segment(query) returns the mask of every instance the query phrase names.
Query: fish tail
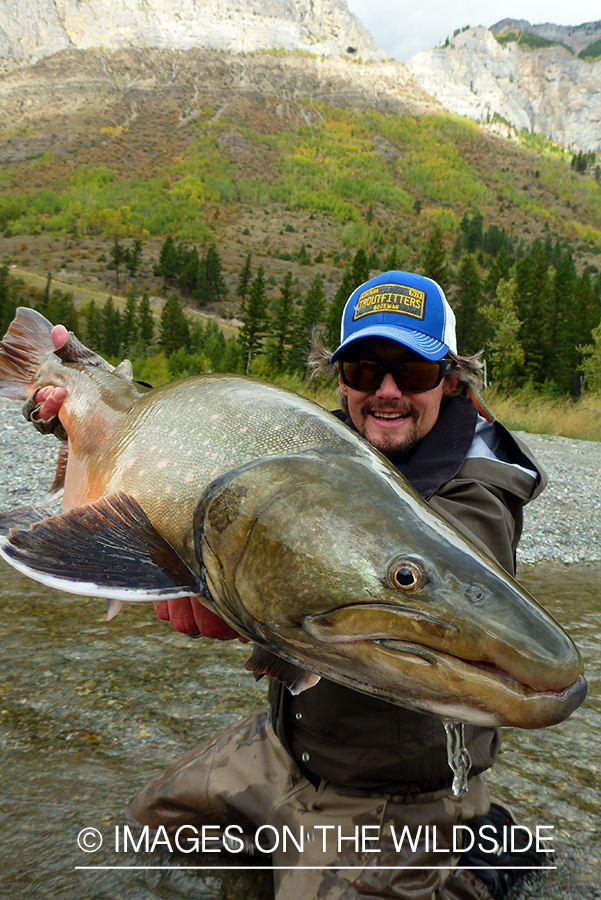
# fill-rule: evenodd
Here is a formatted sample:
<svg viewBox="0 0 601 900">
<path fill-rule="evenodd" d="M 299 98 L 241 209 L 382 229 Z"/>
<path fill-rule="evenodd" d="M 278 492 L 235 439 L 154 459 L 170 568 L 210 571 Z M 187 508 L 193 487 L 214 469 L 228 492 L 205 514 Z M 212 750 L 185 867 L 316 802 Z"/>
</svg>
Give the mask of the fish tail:
<svg viewBox="0 0 601 900">
<path fill-rule="evenodd" d="M 39 386 L 36 379 L 42 356 L 51 351 L 55 351 L 51 336 L 52 324 L 42 315 L 36 311 L 25 307 L 19 307 L 14 319 L 0 344 L 0 396 L 12 399 L 25 400 Z"/>
</svg>

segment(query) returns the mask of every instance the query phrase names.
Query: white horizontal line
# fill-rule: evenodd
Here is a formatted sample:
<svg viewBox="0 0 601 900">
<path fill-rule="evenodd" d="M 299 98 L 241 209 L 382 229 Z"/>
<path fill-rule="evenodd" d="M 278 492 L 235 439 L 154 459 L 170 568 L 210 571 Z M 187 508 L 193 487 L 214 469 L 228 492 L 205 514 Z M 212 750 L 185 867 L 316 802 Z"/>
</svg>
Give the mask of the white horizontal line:
<svg viewBox="0 0 601 900">
<path fill-rule="evenodd" d="M 156 870 L 170 870 L 174 871 L 187 870 L 202 870 L 221 871 L 244 870 L 263 870 L 267 869 L 288 870 L 360 870 L 371 869 L 378 871 L 423 870 L 432 871 L 437 870 L 460 871 L 467 870 L 471 871 L 484 870 L 493 868 L 497 871 L 507 870 L 516 871 L 533 871 L 537 870 L 548 871 L 555 870 L 558 866 L 471 866 L 467 867 L 453 866 L 402 866 L 398 867 L 386 866 L 345 866 L 341 865 L 331 866 L 274 866 L 265 864 L 254 866 L 128 866 L 74 866 L 75 870 L 139 870 L 143 871 Z"/>
</svg>

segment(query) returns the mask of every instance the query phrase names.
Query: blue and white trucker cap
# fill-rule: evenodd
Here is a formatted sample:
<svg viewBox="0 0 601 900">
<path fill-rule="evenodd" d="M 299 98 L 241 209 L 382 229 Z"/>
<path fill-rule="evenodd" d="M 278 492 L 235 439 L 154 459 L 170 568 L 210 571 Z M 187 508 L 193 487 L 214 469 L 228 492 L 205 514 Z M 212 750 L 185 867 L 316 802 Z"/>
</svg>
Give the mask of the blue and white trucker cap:
<svg viewBox="0 0 601 900">
<path fill-rule="evenodd" d="M 329 361 L 333 362 L 356 341 L 372 338 L 386 338 L 397 342 L 430 360 L 440 360 L 450 350 L 456 354 L 455 316 L 440 286 L 434 281 L 418 274 L 399 271 L 388 271 L 374 277 L 358 287 L 351 295 L 344 309 L 341 326 L 341 343 Z"/>
</svg>

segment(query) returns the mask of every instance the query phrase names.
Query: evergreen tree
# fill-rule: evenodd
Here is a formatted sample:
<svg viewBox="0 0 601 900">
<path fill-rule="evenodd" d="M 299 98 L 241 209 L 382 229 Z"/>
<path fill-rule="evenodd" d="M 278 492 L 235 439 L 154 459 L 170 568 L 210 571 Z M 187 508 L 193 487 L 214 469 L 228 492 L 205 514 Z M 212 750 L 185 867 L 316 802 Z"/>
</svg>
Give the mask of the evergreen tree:
<svg viewBox="0 0 601 900">
<path fill-rule="evenodd" d="M 283 369 L 287 352 L 293 340 L 296 321 L 294 298 L 292 287 L 292 274 L 289 270 L 285 276 L 279 292 L 272 301 L 272 327 L 273 345 L 270 359 L 277 370 Z"/>
<path fill-rule="evenodd" d="M 127 348 L 131 347 L 135 340 L 135 328 L 137 308 L 137 298 L 135 290 L 130 290 L 127 297 L 125 310 L 121 319 L 121 339 L 124 352 L 127 352 Z"/>
<path fill-rule="evenodd" d="M 325 310 L 325 295 L 323 287 L 323 279 L 321 274 L 317 274 L 312 281 L 302 304 L 302 308 L 289 357 L 289 364 L 294 368 L 304 370 L 310 348 L 313 329 L 318 325 L 322 323 Z"/>
<path fill-rule="evenodd" d="M 454 300 L 454 309 L 456 317 L 456 327 L 457 345 L 460 353 L 464 355 L 474 354 L 482 348 L 486 335 L 486 323 L 481 314 L 479 308 L 482 297 L 481 283 L 474 259 L 470 254 L 461 259 L 458 281 L 458 287 Z"/>
<path fill-rule="evenodd" d="M 248 251 L 245 260 L 244 264 L 239 276 L 238 284 L 236 289 L 236 293 L 243 301 L 246 297 L 252 280 L 251 263 L 252 255 L 251 251 Z"/>
<path fill-rule="evenodd" d="M 111 260 L 111 264 L 115 271 L 116 287 L 117 291 L 119 287 L 119 270 L 120 266 L 126 263 L 127 257 L 127 252 L 125 247 L 119 243 L 118 237 L 115 237 L 113 245 L 110 252 Z"/>
<path fill-rule="evenodd" d="M 190 339 L 188 322 L 177 297 L 173 294 L 165 303 L 161 313 L 159 329 L 159 342 L 167 358 L 181 348 L 185 350 L 189 349 L 189 339 Z"/>
<path fill-rule="evenodd" d="M 524 378 L 539 386 L 545 381 L 547 356 L 550 350 L 550 324 L 551 318 L 549 297 L 550 291 L 549 268 L 546 255 L 546 250 L 540 242 L 536 241 L 529 251 L 516 265 L 516 310 L 521 323 L 521 339 L 524 352 L 523 371 Z"/>
<path fill-rule="evenodd" d="M 390 251 L 387 256 L 385 262 L 385 271 L 395 271 L 400 269 L 401 261 L 399 249 L 397 244 L 395 244 Z"/>
<path fill-rule="evenodd" d="M 554 383 L 560 392 L 578 395 L 581 389 L 579 366 L 580 355 L 576 347 L 579 343 L 580 325 L 575 291 L 576 283 L 576 272 L 571 253 L 567 250 L 562 253 L 552 280 L 551 293 L 551 312 L 549 338 L 549 348 L 547 356 L 546 381 Z"/>
<path fill-rule="evenodd" d="M 601 320 L 598 326 L 592 332 L 592 343 L 580 348 L 583 355 L 583 368 L 586 388 L 593 391 L 601 391 Z"/>
<path fill-rule="evenodd" d="M 138 307 L 136 319 L 136 341 L 141 342 L 143 346 L 147 346 L 151 344 L 154 334 L 154 325 L 153 318 L 151 313 L 148 294 L 144 293 Z"/>
<path fill-rule="evenodd" d="M 337 348 L 340 342 L 341 324 L 342 317 L 345 306 L 355 286 L 352 276 L 351 270 L 347 268 L 344 273 L 341 283 L 336 293 L 327 310 L 325 321 L 326 328 L 324 338 L 326 346 L 333 350 Z"/>
<path fill-rule="evenodd" d="M 165 282 L 173 281 L 177 277 L 178 269 L 178 254 L 173 237 L 169 235 L 162 244 L 159 256 L 159 262 L 154 268 L 154 274 L 162 276 Z"/>
<path fill-rule="evenodd" d="M 264 280 L 264 267 L 259 266 L 256 276 L 251 285 L 248 298 L 243 301 L 241 316 L 243 324 L 238 336 L 240 345 L 243 355 L 246 374 L 249 373 L 253 356 L 258 352 L 262 345 L 267 326 L 267 318 L 268 302 Z"/>
<path fill-rule="evenodd" d="M 198 258 L 198 264 L 196 276 L 196 287 L 195 285 L 194 295 L 200 307 L 206 306 L 210 300 L 210 289 L 207 276 L 206 257 Z"/>
<path fill-rule="evenodd" d="M 93 299 L 87 306 L 86 313 L 86 340 L 90 347 L 98 352 L 102 352 L 103 346 L 103 318 L 102 311 L 96 305 Z"/>
<path fill-rule="evenodd" d="M 351 268 L 351 274 L 353 285 L 353 289 L 365 282 L 369 279 L 370 269 L 370 264 L 365 252 L 362 248 L 359 248 L 354 256 Z"/>
<path fill-rule="evenodd" d="M 141 262 L 142 254 L 142 245 L 140 239 L 134 240 L 133 248 L 126 251 L 124 260 L 128 273 L 132 279 L 136 276 Z"/>
<path fill-rule="evenodd" d="M 227 292 L 226 284 L 223 276 L 221 260 L 218 252 L 215 243 L 210 243 L 207 249 L 205 260 L 206 281 L 211 302 L 219 302 L 224 298 Z"/>
<path fill-rule="evenodd" d="M 199 255 L 195 247 L 191 249 L 186 248 L 180 255 L 181 259 L 181 267 L 177 279 L 177 283 L 189 297 L 196 290 L 199 265 Z"/>
<path fill-rule="evenodd" d="M 425 276 L 436 281 L 445 293 L 449 290 L 450 281 L 447 257 L 442 231 L 437 224 L 433 229 L 429 237 L 425 250 L 422 269 Z"/>
<path fill-rule="evenodd" d="M 120 315 L 119 310 L 115 308 L 112 296 L 109 296 L 102 309 L 102 353 L 107 356 L 117 357 L 119 354 L 121 341 L 120 326 Z"/>
</svg>

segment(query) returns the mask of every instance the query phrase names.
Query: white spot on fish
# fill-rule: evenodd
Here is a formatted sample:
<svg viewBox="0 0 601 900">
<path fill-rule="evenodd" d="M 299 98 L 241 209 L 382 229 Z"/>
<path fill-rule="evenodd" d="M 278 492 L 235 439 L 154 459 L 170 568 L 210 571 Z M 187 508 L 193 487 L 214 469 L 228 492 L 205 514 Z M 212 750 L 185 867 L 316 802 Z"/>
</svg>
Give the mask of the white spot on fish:
<svg viewBox="0 0 601 900">
<path fill-rule="evenodd" d="M 169 485 L 166 489 L 166 494 L 170 494 L 172 491 L 172 487 L 170 486 Z"/>
<path fill-rule="evenodd" d="M 136 460 L 134 459 L 130 459 L 127 464 L 127 468 L 130 468 L 135 464 Z"/>
<path fill-rule="evenodd" d="M 163 460 L 158 464 L 158 468 L 161 469 L 167 466 L 168 462 L 168 460 Z"/>
<path fill-rule="evenodd" d="M 186 456 L 190 456 L 192 453 L 192 449 L 191 449 L 187 451 Z"/>
<path fill-rule="evenodd" d="M 170 432 L 169 436 L 175 436 L 177 433 L 177 429 L 173 429 L 172 432 Z"/>
<path fill-rule="evenodd" d="M 211 420 L 217 420 L 219 419 L 219 415 L 218 414 L 214 414 L 211 418 L 213 419 Z"/>
<path fill-rule="evenodd" d="M 188 474 L 186 478 L 186 482 L 189 483 L 193 482 L 194 478 L 194 475 L 192 474 Z"/>
<path fill-rule="evenodd" d="M 244 426 L 240 431 L 241 434 L 246 433 L 248 431 L 248 427 Z"/>
</svg>

